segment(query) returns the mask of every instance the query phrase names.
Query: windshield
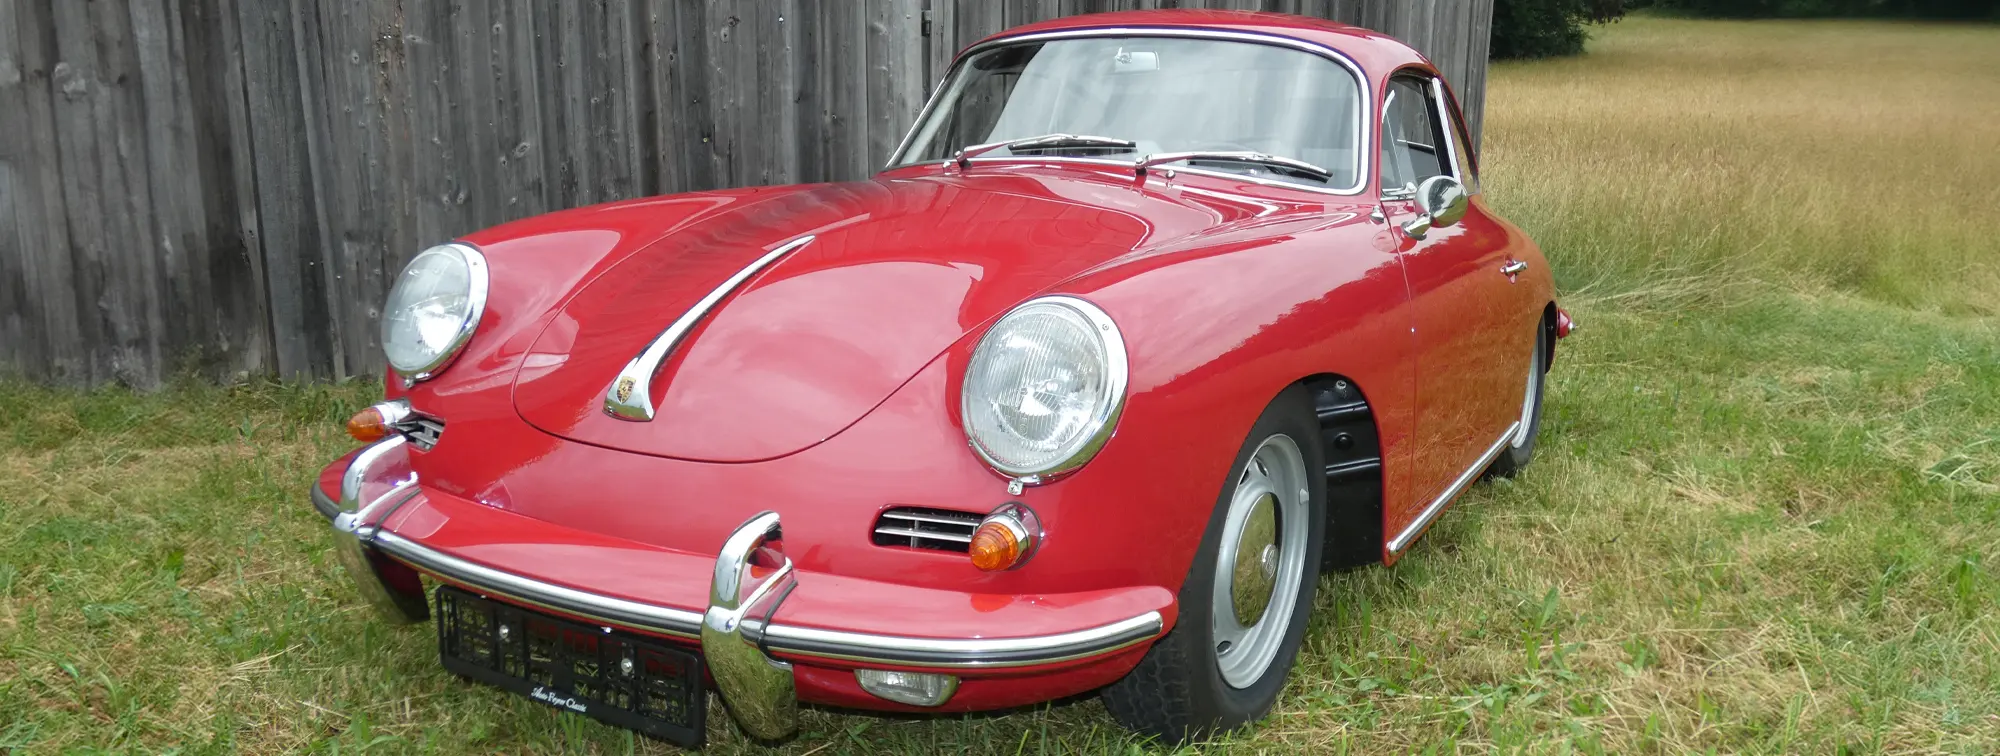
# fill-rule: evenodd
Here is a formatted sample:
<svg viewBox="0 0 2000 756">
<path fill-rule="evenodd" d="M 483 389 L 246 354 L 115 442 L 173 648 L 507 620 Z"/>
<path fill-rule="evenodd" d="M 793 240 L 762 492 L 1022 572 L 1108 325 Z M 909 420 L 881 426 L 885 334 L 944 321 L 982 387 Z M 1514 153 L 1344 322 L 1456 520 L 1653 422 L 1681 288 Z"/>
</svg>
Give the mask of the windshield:
<svg viewBox="0 0 2000 756">
<path fill-rule="evenodd" d="M 1339 190 L 1358 188 L 1360 125 L 1358 84 L 1347 68 L 1322 56 L 1292 48 L 1248 42 L 1156 37 L 1104 37 L 1005 45 L 976 53 L 957 67 L 938 100 L 895 163 L 904 164 L 945 160 L 964 147 L 1053 135 L 1089 135 L 1103 140 L 1050 140 L 982 152 L 983 157 L 1032 155 L 1133 160 L 1152 154 L 1206 151 L 1253 152 L 1297 160 L 1327 169 L 1327 179 L 1250 161 L 1188 159 L 1201 168 Z"/>
</svg>

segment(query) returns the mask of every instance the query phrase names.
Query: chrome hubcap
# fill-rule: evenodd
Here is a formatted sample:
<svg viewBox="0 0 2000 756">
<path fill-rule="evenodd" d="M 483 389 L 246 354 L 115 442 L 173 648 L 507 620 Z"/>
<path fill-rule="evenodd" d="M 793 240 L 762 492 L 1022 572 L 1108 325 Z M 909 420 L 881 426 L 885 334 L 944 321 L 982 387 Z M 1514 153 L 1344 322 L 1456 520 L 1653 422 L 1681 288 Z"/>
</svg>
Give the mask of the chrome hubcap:
<svg viewBox="0 0 2000 756">
<path fill-rule="evenodd" d="M 1241 472 L 1225 518 L 1212 601 L 1211 621 L 1217 665 L 1226 683 L 1235 688 L 1246 688 L 1261 679 L 1274 660 L 1288 632 L 1292 611 L 1302 586 L 1309 493 L 1304 460 L 1297 444 L 1287 436 L 1275 435 L 1263 440 Z"/>
<path fill-rule="evenodd" d="M 1231 594 L 1235 618 L 1243 626 L 1254 626 L 1262 616 L 1269 603 L 1274 586 L 1277 550 L 1276 543 L 1275 496 L 1267 493 L 1254 502 L 1238 540 Z"/>
</svg>

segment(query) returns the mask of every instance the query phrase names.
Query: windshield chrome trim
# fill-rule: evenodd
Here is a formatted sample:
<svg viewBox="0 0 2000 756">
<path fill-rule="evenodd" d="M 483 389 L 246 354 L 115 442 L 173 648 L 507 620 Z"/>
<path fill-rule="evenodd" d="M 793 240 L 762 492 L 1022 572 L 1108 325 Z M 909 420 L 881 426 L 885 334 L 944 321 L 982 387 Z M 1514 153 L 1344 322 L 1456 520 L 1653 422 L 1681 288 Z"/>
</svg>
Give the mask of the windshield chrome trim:
<svg viewBox="0 0 2000 756">
<path fill-rule="evenodd" d="M 973 55 L 1000 46 L 1067 39 L 1139 37 L 1199 39 L 1242 42 L 1292 48 L 1320 56 L 1346 68 L 1355 78 L 1358 87 L 1356 107 L 1355 185 L 1347 188 L 1317 187 L 1292 181 L 1270 180 L 1243 174 L 1188 167 L 1175 167 L 1177 171 L 1336 195 L 1360 195 L 1369 185 L 1370 156 L 1373 139 L 1371 82 L 1362 68 L 1352 59 L 1335 48 L 1294 38 L 1253 32 L 1151 27 L 1099 27 L 1033 33 L 993 38 L 968 48 L 957 56 L 946 74 L 936 85 L 931 95 L 883 170 L 918 165 L 950 162 L 949 158 L 934 160 L 907 162 L 903 159 L 918 130 L 931 116 L 953 76 L 957 75 L 962 64 Z M 1131 161 L 1107 161 L 1099 159 L 1033 156 L 1020 157 L 972 158 L 972 162 L 1028 159 L 1041 162 L 1073 162 L 1115 164 L 1130 167 Z"/>
</svg>

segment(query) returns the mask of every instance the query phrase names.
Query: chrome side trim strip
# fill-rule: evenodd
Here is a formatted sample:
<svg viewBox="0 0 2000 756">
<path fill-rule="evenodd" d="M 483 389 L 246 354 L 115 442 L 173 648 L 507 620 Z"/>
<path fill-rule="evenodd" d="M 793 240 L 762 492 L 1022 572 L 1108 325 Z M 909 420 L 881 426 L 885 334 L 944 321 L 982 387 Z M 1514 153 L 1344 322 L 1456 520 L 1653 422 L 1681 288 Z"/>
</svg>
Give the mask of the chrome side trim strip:
<svg viewBox="0 0 2000 756">
<path fill-rule="evenodd" d="M 606 413 L 617 418 L 635 421 L 650 421 L 656 412 L 651 400 L 651 380 L 662 364 L 693 328 L 701 322 L 720 301 L 732 293 L 754 275 L 791 252 L 813 241 L 815 236 L 807 235 L 788 242 L 766 253 L 718 285 L 672 323 L 623 368 L 607 390 L 604 403 Z"/>
<path fill-rule="evenodd" d="M 1164 629 L 1163 616 L 1155 610 L 1099 627 L 1052 635 L 1004 638 L 950 639 L 887 636 L 798 627 L 744 618 L 741 629 L 745 639 L 779 653 L 874 663 L 949 668 L 1000 668 L 1066 661 L 1108 653 L 1157 637 Z M 690 639 L 698 638 L 703 619 L 702 613 L 603 596 L 543 582 L 471 562 L 435 550 L 388 531 L 365 527 L 363 537 L 375 548 L 417 568 L 481 592 L 547 609 L 611 624 Z"/>
<path fill-rule="evenodd" d="M 1098 27 L 1025 34 L 992 39 L 967 49 L 955 58 L 952 66 L 931 95 L 884 170 L 921 163 L 907 160 L 906 154 L 917 131 L 930 117 L 939 104 L 944 87 L 958 71 L 960 63 L 976 53 L 998 46 L 1062 39 L 1101 37 L 1155 37 L 1224 40 L 1288 47 L 1324 57 L 1347 69 L 1355 78 L 1360 101 L 1356 110 L 1355 156 L 1354 161 L 1356 185 L 1348 188 L 1315 187 L 1294 182 L 1272 180 L 1221 171 L 1176 167 L 1177 171 L 1236 179 L 1247 179 L 1255 183 L 1340 195 L 1358 195 L 1368 186 L 1374 118 L 1372 88 L 1367 75 L 1355 61 L 1337 49 L 1295 38 L 1249 32 L 1157 27 Z M 1098 162 L 1091 159 L 1058 159 L 1063 161 Z M 1115 161 L 1129 168 L 1130 161 Z M 1037 156 L 1037 161 L 1051 158 Z M 992 160 L 1005 160 L 1010 158 L 988 158 Z"/>
<path fill-rule="evenodd" d="M 1406 528 L 1386 545 L 1390 553 L 1399 552 L 1409 545 L 1458 495 L 1484 472 L 1498 455 L 1508 448 L 1511 440 L 1518 430 L 1520 422 L 1516 421 L 1491 445 L 1471 467 L 1464 472 L 1431 503 Z"/>
</svg>

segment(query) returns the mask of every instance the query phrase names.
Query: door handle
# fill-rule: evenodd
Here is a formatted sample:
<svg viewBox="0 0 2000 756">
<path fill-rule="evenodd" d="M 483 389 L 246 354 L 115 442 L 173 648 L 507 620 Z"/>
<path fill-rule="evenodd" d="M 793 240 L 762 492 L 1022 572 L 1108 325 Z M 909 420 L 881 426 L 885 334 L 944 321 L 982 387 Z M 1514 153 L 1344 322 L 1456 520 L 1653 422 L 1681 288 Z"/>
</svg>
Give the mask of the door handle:
<svg viewBox="0 0 2000 756">
<path fill-rule="evenodd" d="M 1513 260 L 1503 265 L 1499 270 L 1503 275 L 1514 276 L 1524 271 L 1528 268 L 1528 262 L 1519 260 Z"/>
</svg>

